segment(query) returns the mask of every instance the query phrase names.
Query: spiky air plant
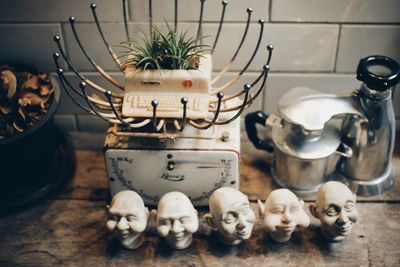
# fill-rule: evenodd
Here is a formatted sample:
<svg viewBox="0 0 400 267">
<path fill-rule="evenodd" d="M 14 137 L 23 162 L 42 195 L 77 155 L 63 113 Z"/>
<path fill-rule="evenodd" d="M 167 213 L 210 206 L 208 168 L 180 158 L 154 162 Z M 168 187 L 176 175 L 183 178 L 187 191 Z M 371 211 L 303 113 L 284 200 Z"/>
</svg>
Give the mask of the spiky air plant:
<svg viewBox="0 0 400 267">
<path fill-rule="evenodd" d="M 179 34 L 166 23 L 167 27 L 167 33 L 163 33 L 157 26 L 153 25 L 150 38 L 143 33 L 143 42 L 133 41 L 129 41 L 121 43 L 120 47 L 124 48 L 122 58 L 125 58 L 123 65 L 124 68 L 133 67 L 140 69 L 177 69 L 192 70 L 198 68 L 199 60 L 205 53 L 210 52 L 209 46 L 204 44 L 200 44 L 200 42 L 203 37 L 188 37 L 188 31 Z"/>
</svg>

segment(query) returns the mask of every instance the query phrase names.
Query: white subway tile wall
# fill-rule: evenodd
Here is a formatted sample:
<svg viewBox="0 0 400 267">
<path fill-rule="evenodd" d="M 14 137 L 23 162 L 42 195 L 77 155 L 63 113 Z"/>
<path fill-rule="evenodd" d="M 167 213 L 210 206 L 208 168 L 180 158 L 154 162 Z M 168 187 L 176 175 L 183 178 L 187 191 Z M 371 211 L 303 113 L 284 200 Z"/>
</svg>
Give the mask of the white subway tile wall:
<svg viewBox="0 0 400 267">
<path fill-rule="evenodd" d="M 339 48 L 339 52 L 337 58 L 337 64 L 336 68 L 338 72 L 353 72 L 360 58 L 370 55 L 386 55 L 400 62 L 400 25 L 343 25 L 341 29 Z M 400 13 L 400 8 L 398 12 Z"/>
<path fill-rule="evenodd" d="M 318 73 L 272 73 L 269 79 L 267 87 L 269 89 L 265 91 L 263 104 L 264 102 L 263 110 L 269 113 L 276 112 L 278 105 L 278 101 L 282 95 L 290 89 L 296 87 L 307 87 L 325 93 L 349 93 L 359 87 L 360 83 L 355 79 L 353 74 Z"/>
<path fill-rule="evenodd" d="M 246 0 L 228 0 L 223 28 L 214 56 L 214 72 L 220 70 L 233 55 L 242 37 L 246 24 L 248 6 L 253 9 L 248 35 L 232 69 L 221 83 L 235 76 L 246 64 L 253 52 L 260 32 L 259 17 L 265 20 L 264 31 L 261 48 L 243 78 L 235 84 L 234 89 L 240 90 L 245 82 L 250 82 L 255 79 L 266 60 L 266 45 L 271 44 L 275 47 L 271 67 L 271 72 L 264 95 L 255 101 L 249 111 L 261 109 L 269 113 L 276 112 L 277 103 L 281 95 L 292 87 L 304 86 L 325 92 L 335 93 L 348 92 L 360 85 L 354 73 L 360 58 L 374 54 L 383 54 L 400 61 L 400 0 Z M 76 19 L 76 28 L 84 46 L 95 61 L 119 81 L 124 81 L 103 43 L 95 25 L 90 7 L 92 1 L 97 5 L 96 10 L 105 35 L 115 52 L 123 51 L 117 45 L 126 39 L 123 23 L 122 0 L 37 0 L 33 1 L 19 0 L 1 0 L 0 5 L 0 34 L 1 38 L 0 55 L 0 62 L 26 62 L 35 66 L 42 70 L 55 72 L 52 54 L 58 49 L 52 39 L 55 34 L 60 35 L 61 43 L 72 63 L 88 78 L 108 89 L 114 88 L 96 72 L 77 45 L 67 19 L 73 15 Z M 107 125 L 98 119 L 91 117 L 74 104 L 63 91 L 61 104 L 55 119 L 59 126 L 66 131 L 105 131 Z M 141 31 L 148 32 L 148 0 L 127 0 L 130 37 L 137 39 Z M 213 44 L 218 27 L 223 3 L 218 0 L 205 0 L 202 35 L 211 35 L 204 39 L 204 43 Z M 196 33 L 200 10 L 200 0 L 178 0 L 179 29 Z M 153 0 L 153 21 L 163 26 L 164 18 L 174 25 L 174 0 Z M 74 86 L 78 87 L 79 80 L 61 59 L 61 65 L 67 77 Z M 400 121 L 400 94 L 397 89 L 394 100 L 397 119 Z"/>
<path fill-rule="evenodd" d="M 54 35 L 61 33 L 61 25 L 52 23 L 50 24 L 0 24 L 0 34 L 1 38 L 0 51 L 0 63 L 6 63 L 10 62 L 17 63 L 27 63 L 37 67 L 38 68 L 45 71 L 53 70 L 54 66 L 52 54 L 57 48 L 55 44 L 52 40 Z"/>
<path fill-rule="evenodd" d="M 35 0 L 31 1 L 27 0 L 0 0 L 0 22 L 39 22 L 44 23 L 53 22 L 68 21 L 69 16 L 73 16 L 80 21 L 92 22 L 93 20 L 91 9 L 89 7 L 91 3 L 96 3 L 97 7 L 98 16 L 103 21 L 113 22 L 118 21 L 123 21 L 121 4 L 115 0 L 112 1 L 108 0 L 67 0 Z"/>
<path fill-rule="evenodd" d="M 260 18 L 267 20 L 269 19 L 269 0 L 249 0 L 245 1 L 241 0 L 228 0 L 228 5 L 226 6 L 225 21 L 228 22 L 245 22 L 247 19 L 247 8 L 253 8 L 252 17 L 256 22 Z M 166 19 L 172 23 L 174 22 L 174 10 L 175 0 L 153 0 L 153 22 L 162 22 Z M 179 21 L 193 21 L 197 22 L 200 16 L 200 0 L 178 0 L 178 17 Z M 132 16 L 132 20 L 136 22 L 149 22 L 149 17 L 147 12 L 149 9 L 149 2 L 144 0 L 131 0 L 130 8 L 130 12 Z M 222 1 L 216 0 L 206 0 L 204 3 L 204 10 L 203 21 L 208 22 L 219 22 L 222 11 Z"/>
<path fill-rule="evenodd" d="M 400 1 L 396 0 L 311 0 L 272 0 L 272 12 L 271 21 L 284 22 L 290 21 L 295 22 L 328 22 L 351 23 L 400 23 L 400 18 L 399 14 L 400 6 Z"/>
</svg>

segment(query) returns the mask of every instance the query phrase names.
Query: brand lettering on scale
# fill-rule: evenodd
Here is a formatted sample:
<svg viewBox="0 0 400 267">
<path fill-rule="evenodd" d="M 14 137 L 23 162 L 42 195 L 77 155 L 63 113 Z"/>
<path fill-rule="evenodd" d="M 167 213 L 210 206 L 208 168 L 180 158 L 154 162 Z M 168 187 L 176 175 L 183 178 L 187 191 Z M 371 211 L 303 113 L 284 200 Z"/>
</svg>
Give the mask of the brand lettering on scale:
<svg viewBox="0 0 400 267">
<path fill-rule="evenodd" d="M 163 173 L 160 177 L 160 179 L 162 179 L 170 181 L 177 182 L 185 180 L 185 175 L 175 174 Z"/>
</svg>

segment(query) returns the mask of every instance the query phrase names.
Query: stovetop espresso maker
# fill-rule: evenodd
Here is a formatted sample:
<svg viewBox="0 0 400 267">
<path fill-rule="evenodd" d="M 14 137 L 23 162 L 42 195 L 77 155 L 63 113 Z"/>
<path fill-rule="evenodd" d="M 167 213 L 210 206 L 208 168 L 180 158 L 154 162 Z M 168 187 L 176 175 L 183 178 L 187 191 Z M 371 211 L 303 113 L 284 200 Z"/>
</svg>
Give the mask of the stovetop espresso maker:
<svg viewBox="0 0 400 267">
<path fill-rule="evenodd" d="M 317 190 L 320 185 L 330 179 L 342 179 L 347 183 L 360 195 L 372 195 L 381 193 L 393 184 L 394 174 L 391 162 L 394 148 L 395 134 L 395 119 L 391 97 L 394 86 L 400 81 L 400 65 L 392 59 L 384 56 L 370 56 L 360 60 L 357 70 L 357 79 L 364 83 L 350 95 L 322 94 L 307 88 L 295 88 L 286 93 L 280 100 L 278 107 L 279 115 L 267 115 L 260 111 L 248 114 L 245 118 L 246 130 L 249 138 L 256 148 L 275 153 L 271 169 L 271 173 L 275 181 L 280 185 L 298 192 L 312 192 Z M 266 127 L 268 138 L 260 139 L 257 132 L 256 123 Z M 332 118 L 342 119 L 341 126 Z"/>
</svg>

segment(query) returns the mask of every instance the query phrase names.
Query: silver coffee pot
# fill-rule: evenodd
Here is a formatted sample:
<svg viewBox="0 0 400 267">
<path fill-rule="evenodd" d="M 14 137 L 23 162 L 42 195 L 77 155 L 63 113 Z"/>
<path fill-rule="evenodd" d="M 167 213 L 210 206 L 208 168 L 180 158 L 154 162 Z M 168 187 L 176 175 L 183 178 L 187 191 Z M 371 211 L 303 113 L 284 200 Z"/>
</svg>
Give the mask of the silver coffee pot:
<svg viewBox="0 0 400 267">
<path fill-rule="evenodd" d="M 326 95 L 307 88 L 298 87 L 287 92 L 280 100 L 278 106 L 279 115 L 274 114 L 268 115 L 260 111 L 248 114 L 245 118 L 245 123 L 248 136 L 256 148 L 265 150 L 274 154 L 271 170 L 272 177 L 279 185 L 300 193 L 307 193 L 316 191 L 320 185 L 330 179 L 334 173 L 338 162 L 341 157 L 349 159 L 352 155 L 351 148 L 341 141 L 341 130 L 337 123 L 330 121 L 332 117 L 341 114 L 354 114 L 360 116 L 361 114 L 352 104 L 349 97 L 340 97 L 336 95 Z M 256 124 L 266 127 L 268 138 L 259 139 Z"/>
<path fill-rule="evenodd" d="M 357 79 L 363 82 L 359 90 L 356 90 L 351 97 L 353 104 L 357 109 L 362 110 L 362 117 L 349 115 L 344 118 L 342 126 L 342 138 L 343 142 L 350 146 L 353 152 L 353 156 L 343 160 L 339 163 L 338 169 L 340 173 L 359 195 L 373 195 L 378 194 L 389 188 L 393 184 L 395 175 L 392 166 L 392 156 L 394 148 L 396 124 L 392 101 L 392 89 L 398 84 L 400 77 L 400 67 L 398 63 L 389 57 L 381 56 L 371 56 L 360 60 L 357 70 Z"/>
<path fill-rule="evenodd" d="M 332 178 L 338 179 L 343 178 L 359 195 L 370 195 L 379 193 L 388 188 L 393 182 L 393 173 L 391 165 L 391 159 L 394 147 L 395 129 L 395 120 L 391 97 L 391 88 L 397 84 L 400 77 L 398 64 L 392 59 L 382 56 L 371 56 L 361 60 L 357 69 L 357 78 L 363 82 L 361 88 L 348 95 L 322 94 L 306 88 L 295 88 L 286 93 L 279 101 L 278 114 L 267 115 L 260 111 L 248 114 L 245 118 L 246 130 L 249 138 L 256 148 L 265 150 L 274 153 L 274 160 L 271 167 L 271 173 L 275 181 L 280 185 L 299 192 L 312 192 L 318 189 L 319 185 Z M 257 131 L 257 123 L 267 128 L 267 138 L 259 139 Z M 335 120 L 331 118 L 337 118 L 342 120 L 342 125 Z M 388 73 L 380 74 L 384 68 Z"/>
</svg>

